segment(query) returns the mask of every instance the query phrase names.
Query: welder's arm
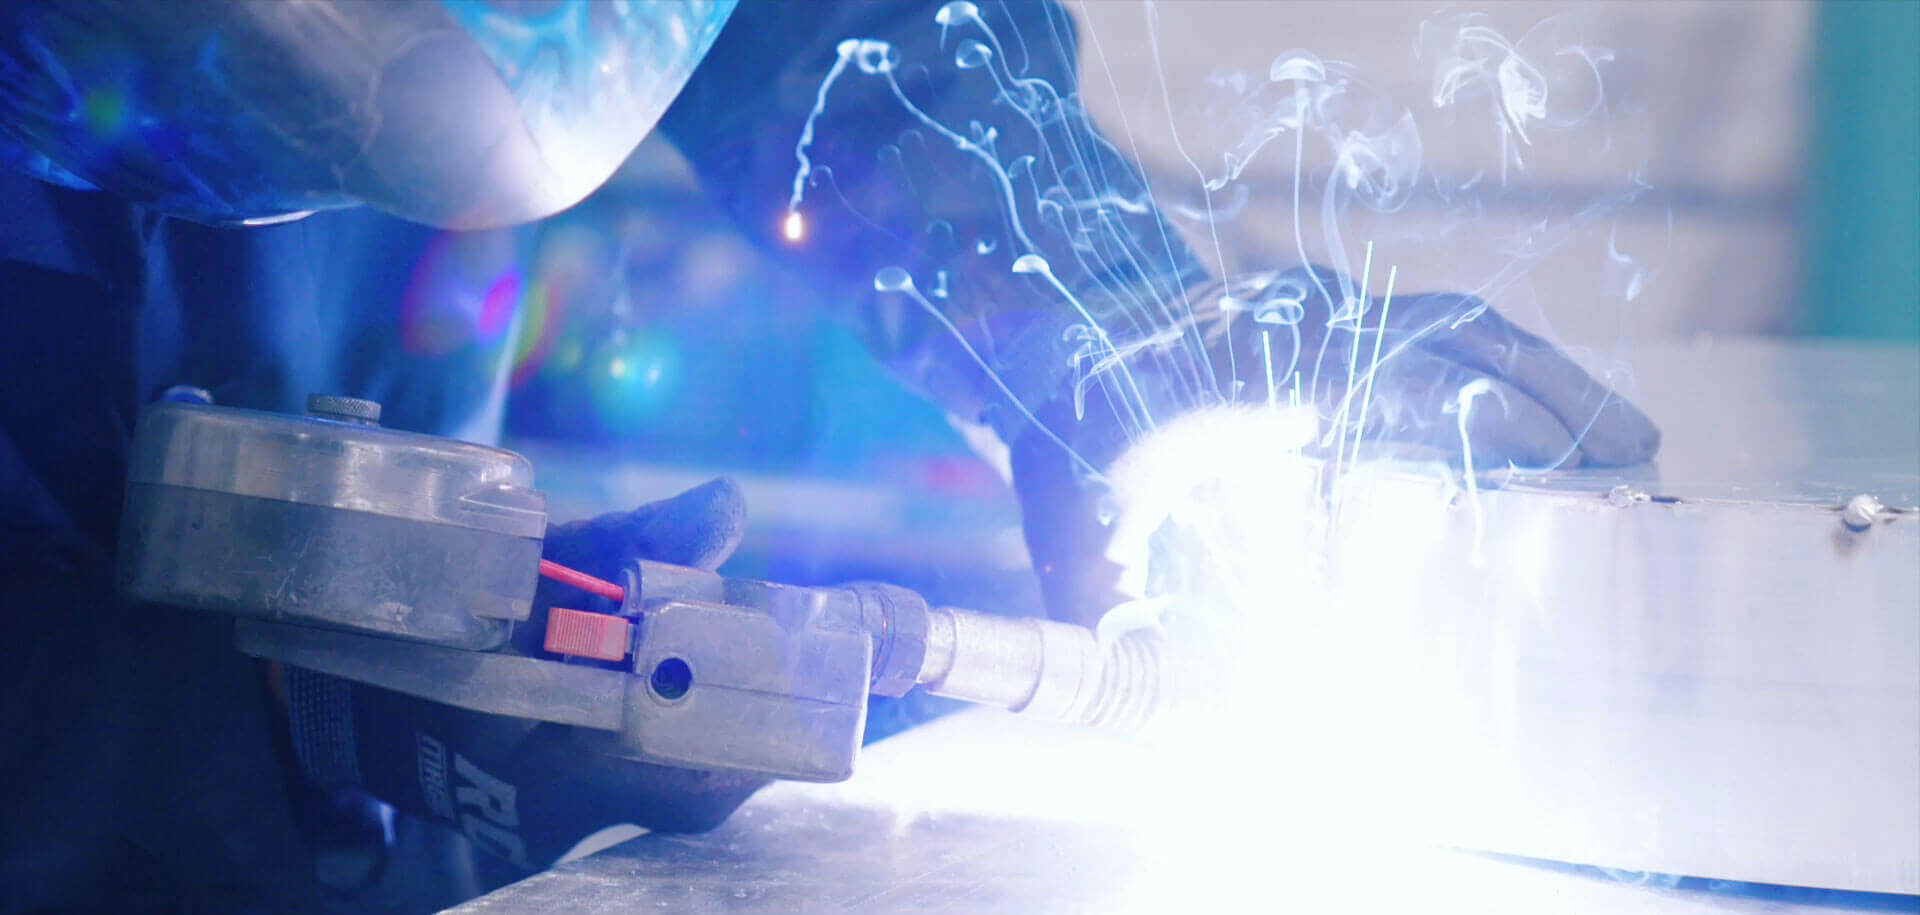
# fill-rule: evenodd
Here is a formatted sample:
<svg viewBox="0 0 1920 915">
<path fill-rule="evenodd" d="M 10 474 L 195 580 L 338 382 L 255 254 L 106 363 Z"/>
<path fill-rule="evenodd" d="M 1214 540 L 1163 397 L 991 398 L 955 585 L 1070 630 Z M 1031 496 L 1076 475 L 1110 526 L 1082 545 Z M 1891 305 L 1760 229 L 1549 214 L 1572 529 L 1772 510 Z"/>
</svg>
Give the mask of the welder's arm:
<svg viewBox="0 0 1920 915">
<path fill-rule="evenodd" d="M 700 831 L 714 827 L 766 781 L 754 776 L 649 765 L 599 754 L 567 726 L 474 712 L 305 671 L 289 670 L 285 676 L 294 747 L 307 774 L 325 787 L 357 786 L 399 809 L 462 830 L 478 847 L 522 868 L 544 868 L 586 836 L 610 825 L 631 824 L 662 831 Z M 724 478 L 640 509 L 550 529 L 544 555 L 569 567 L 612 579 L 634 557 L 712 569 L 738 546 L 745 509 L 738 488 Z M 543 580 L 536 595 L 534 617 L 515 629 L 515 641 L 522 649 L 538 651 L 547 609 L 558 599 L 565 606 L 581 606 L 582 596 Z"/>
</svg>

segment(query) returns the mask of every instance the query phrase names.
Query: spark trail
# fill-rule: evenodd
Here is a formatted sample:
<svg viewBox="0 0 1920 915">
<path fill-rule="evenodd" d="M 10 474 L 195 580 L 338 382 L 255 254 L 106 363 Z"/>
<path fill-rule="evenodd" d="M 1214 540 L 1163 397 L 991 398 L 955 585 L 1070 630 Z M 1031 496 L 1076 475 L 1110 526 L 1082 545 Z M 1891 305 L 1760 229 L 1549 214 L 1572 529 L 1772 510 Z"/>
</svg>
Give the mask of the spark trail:
<svg viewBox="0 0 1920 915">
<path fill-rule="evenodd" d="M 890 95 L 914 120 L 975 160 L 992 175 L 1013 243 L 1023 253 L 1014 259 L 1011 272 L 1043 275 L 1092 331 L 1103 351 L 1100 355 L 1115 357 L 1102 362 L 1119 376 L 1119 384 L 1108 386 L 1113 400 L 1125 412 L 1129 436 L 1140 436 L 1151 428 L 1150 413 L 1126 359 L 1119 353 L 1105 324 L 1093 315 L 1081 298 L 1058 279 L 1031 233 L 1015 190 L 1015 182 L 1010 170 L 990 147 L 994 135 L 986 133 L 978 140 L 965 136 L 930 115 L 908 97 L 895 76 L 898 63 L 892 45 L 874 40 L 848 39 L 838 46 L 839 57 L 818 92 L 815 106 L 806 121 L 795 157 L 803 164 L 794 181 L 794 193 L 789 202 L 789 220 L 799 214 L 812 165 L 806 153 L 834 83 L 846 73 L 849 60 L 861 74 L 883 80 Z M 944 27 L 966 20 L 966 14 L 945 15 L 948 10 L 971 5 L 951 4 L 943 10 Z M 1004 393 L 1013 396 L 999 380 L 992 365 L 981 363 Z M 1012 397 L 1020 412 L 1031 420 L 1031 408 Z M 1108 384 L 1108 379 L 1101 375 L 1101 384 Z M 942 316 L 944 326 L 953 325 Z"/>
</svg>

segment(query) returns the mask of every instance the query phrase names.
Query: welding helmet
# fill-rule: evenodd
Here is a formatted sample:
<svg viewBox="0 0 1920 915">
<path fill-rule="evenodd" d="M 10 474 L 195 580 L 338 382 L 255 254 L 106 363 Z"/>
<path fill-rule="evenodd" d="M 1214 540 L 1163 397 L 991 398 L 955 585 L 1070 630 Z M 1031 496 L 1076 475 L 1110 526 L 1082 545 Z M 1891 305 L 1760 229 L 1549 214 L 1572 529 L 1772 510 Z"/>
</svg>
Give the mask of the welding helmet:
<svg viewBox="0 0 1920 915">
<path fill-rule="evenodd" d="M 714 40 L 736 0 L 167 0 L 8 0 L 0 5 L 0 162 L 68 187 L 108 190 L 161 212 L 214 224 L 260 224 L 363 203 L 416 222 L 456 229 L 495 227 L 537 219 L 567 208 L 603 183 L 659 120 Z"/>
</svg>

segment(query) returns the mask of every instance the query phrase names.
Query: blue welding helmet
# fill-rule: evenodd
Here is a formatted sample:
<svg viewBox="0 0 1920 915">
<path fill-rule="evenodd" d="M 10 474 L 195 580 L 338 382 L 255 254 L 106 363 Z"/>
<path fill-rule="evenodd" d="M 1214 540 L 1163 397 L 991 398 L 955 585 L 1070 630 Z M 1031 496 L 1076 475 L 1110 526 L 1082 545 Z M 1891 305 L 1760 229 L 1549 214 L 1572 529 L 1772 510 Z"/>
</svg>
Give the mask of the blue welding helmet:
<svg viewBox="0 0 1920 915">
<path fill-rule="evenodd" d="M 211 224 L 262 223 L 363 203 L 416 222 L 457 229 L 503 226 L 548 216 L 577 202 L 604 182 L 659 120 L 710 46 L 738 0 L 70 0 L 8 0 L 0 5 L 0 162 L 72 188 L 108 190 L 160 211 Z"/>
</svg>

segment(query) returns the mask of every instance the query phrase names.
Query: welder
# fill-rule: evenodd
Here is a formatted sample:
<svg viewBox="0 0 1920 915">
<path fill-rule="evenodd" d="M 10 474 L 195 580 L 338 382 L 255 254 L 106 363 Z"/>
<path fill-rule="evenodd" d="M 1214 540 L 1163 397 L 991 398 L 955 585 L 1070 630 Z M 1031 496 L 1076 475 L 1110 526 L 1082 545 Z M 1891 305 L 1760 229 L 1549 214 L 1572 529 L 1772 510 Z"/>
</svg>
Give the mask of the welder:
<svg viewBox="0 0 1920 915">
<path fill-rule="evenodd" d="M 475 885 L 469 864 L 386 853 L 392 830 L 366 796 L 460 829 L 458 817 L 427 802 L 422 781 L 453 779 L 511 824 L 470 839 L 514 868 L 546 866 L 582 836 L 614 823 L 694 831 L 718 823 L 760 785 L 752 777 L 644 765 L 582 753 L 560 727 L 472 713 L 294 670 L 269 670 L 234 651 L 223 620 L 116 599 L 110 585 L 127 442 L 140 407 L 183 383 L 224 404 L 294 411 L 314 391 L 377 397 L 398 426 L 485 441 L 499 432 L 511 347 L 466 347 L 426 357 L 384 343 L 408 268 L 441 229 L 496 235 L 510 248 L 600 186 L 652 131 L 675 145 L 748 235 L 838 301 L 877 358 L 964 423 L 989 430 L 1007 449 L 1031 553 L 1051 614 L 1088 623 L 1116 601 L 1091 472 L 1113 461 L 1131 433 L 1105 386 L 1076 383 L 1073 330 L 1088 302 L 1180 301 L 1191 338 L 1217 350 L 1198 389 L 1145 338 L 1122 350 L 1155 410 L 1199 409 L 1267 389 L 1230 341 L 1255 339 L 1255 319 L 1150 206 L 1108 212 L 1112 231 L 1154 242 L 1150 263 L 1075 248 L 1064 233 L 1034 232 L 1032 252 L 973 240 L 1004 238 L 1011 208 L 1037 226 L 1038 195 L 1004 196 L 968 167 L 922 169 L 907 189 L 882 147 L 929 148 L 924 118 L 994 136 L 1002 162 L 1070 145 L 1079 175 L 1139 189 L 1138 169 L 1098 135 L 1073 100 L 1077 46 L 1072 18 L 1051 3 L 846 3 L 358 2 L 15 0 L 0 13 L 0 152 L 0 365 L 10 393 L 0 404 L 0 550 L 7 577 L 0 604 L 0 908 L 413 909 L 452 902 Z M 1373 396 L 1396 407 L 1370 433 L 1532 466 L 1647 461 L 1659 440 L 1649 421 L 1564 356 L 1466 295 L 1398 298 L 1388 332 L 1404 345 Z M 745 509 L 733 485 L 719 480 L 666 502 L 549 530 L 547 557 L 608 578 L 636 556 L 712 568 L 739 542 Z M 1063 100 L 1043 132 L 1016 123 L 1002 84 L 941 66 L 966 28 L 992 32 L 1008 72 L 1047 83 Z M 1299 349 L 1325 355 L 1334 275 L 1299 270 Z M 826 100 L 819 89 L 853 37 L 881 43 L 899 79 L 841 79 Z M 874 279 L 888 268 L 941 281 L 940 314 Z M 1499 409 L 1476 410 L 1464 435 L 1445 409 L 1474 380 L 1498 392 Z M 815 192 L 792 208 L 796 143 L 807 124 Z M 1010 269 L 1020 253 L 1050 254 L 1050 274 Z M 1344 391 L 1332 383 L 1307 398 L 1331 405 Z"/>
</svg>

